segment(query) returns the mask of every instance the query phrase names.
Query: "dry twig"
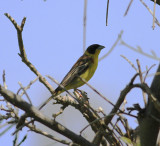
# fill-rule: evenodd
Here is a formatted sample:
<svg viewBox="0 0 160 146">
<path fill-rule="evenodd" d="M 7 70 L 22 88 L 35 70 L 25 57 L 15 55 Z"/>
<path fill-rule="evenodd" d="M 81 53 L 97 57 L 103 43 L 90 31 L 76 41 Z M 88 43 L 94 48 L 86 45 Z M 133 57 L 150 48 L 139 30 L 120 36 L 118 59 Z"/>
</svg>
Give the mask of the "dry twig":
<svg viewBox="0 0 160 146">
<path fill-rule="evenodd" d="M 98 60 L 100 61 L 107 57 L 113 50 L 117 45 L 121 39 L 123 32 L 122 30 L 118 36 L 117 40 L 115 42 L 112 46 L 110 50 L 107 52 L 109 53 L 107 53 Z"/>
<path fill-rule="evenodd" d="M 109 6 L 109 0 L 107 0 L 107 4 L 106 17 L 106 26 L 108 26 L 108 18 Z"/>
<path fill-rule="evenodd" d="M 154 19 L 156 24 L 159 26 L 160 26 L 160 24 L 158 20 L 154 15 L 150 8 L 147 6 L 143 0 L 140 0 L 140 1 L 147 9 L 151 14 L 152 15 Z"/>
<path fill-rule="evenodd" d="M 124 16 L 126 16 L 127 15 L 130 8 L 132 4 L 133 0 L 130 0 L 130 2 L 125 12 Z"/>
<path fill-rule="evenodd" d="M 53 87 L 48 83 L 48 82 L 40 73 L 35 67 L 27 58 L 27 57 L 23 43 L 22 34 L 23 29 L 26 19 L 26 17 L 24 17 L 22 21 L 20 27 L 13 18 L 7 13 L 5 13 L 5 16 L 11 21 L 15 28 L 16 28 L 18 37 L 19 49 L 20 51 L 19 56 L 21 57 L 22 61 L 23 62 L 29 67 L 31 71 L 35 73 L 39 78 L 39 80 L 52 94 L 54 91 Z"/>
<path fill-rule="evenodd" d="M 139 72 L 140 81 L 143 85 L 144 81 L 141 69 L 139 60 L 137 58 L 136 62 L 137 60 L 137 64 Z M 147 103 L 146 95 L 142 90 L 143 100 L 146 107 Z"/>
<path fill-rule="evenodd" d="M 86 42 L 86 24 L 87 20 L 86 22 L 87 18 L 87 1 L 89 0 L 84 0 L 84 7 L 83 20 L 83 52 L 85 52 Z"/>
<path fill-rule="evenodd" d="M 156 0 L 154 0 L 154 4 L 153 15 L 153 24 L 152 27 L 154 31 L 155 25 L 155 12 L 156 4 Z"/>
</svg>

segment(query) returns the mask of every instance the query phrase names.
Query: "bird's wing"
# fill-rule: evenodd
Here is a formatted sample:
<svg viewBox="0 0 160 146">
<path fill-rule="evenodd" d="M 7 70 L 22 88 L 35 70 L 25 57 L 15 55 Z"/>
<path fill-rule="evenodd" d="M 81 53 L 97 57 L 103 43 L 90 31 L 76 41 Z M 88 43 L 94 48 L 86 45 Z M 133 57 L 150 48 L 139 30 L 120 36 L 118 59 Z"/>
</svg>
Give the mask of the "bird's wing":
<svg viewBox="0 0 160 146">
<path fill-rule="evenodd" d="M 74 79 L 75 78 L 80 75 L 88 69 L 89 65 L 92 61 L 92 58 L 86 55 L 82 55 L 84 56 L 81 56 L 78 60 L 73 66 L 71 69 L 64 78 L 61 83 L 64 87 L 71 83 Z"/>
</svg>

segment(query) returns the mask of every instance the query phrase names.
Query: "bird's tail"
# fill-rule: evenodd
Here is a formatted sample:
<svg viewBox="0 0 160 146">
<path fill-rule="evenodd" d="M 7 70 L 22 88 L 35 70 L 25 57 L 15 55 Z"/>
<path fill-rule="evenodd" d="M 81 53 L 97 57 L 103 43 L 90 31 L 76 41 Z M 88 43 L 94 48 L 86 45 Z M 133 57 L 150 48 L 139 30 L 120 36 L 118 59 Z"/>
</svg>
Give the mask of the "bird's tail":
<svg viewBox="0 0 160 146">
<path fill-rule="evenodd" d="M 53 97 L 54 96 L 52 96 L 48 98 L 38 109 L 41 110 Z"/>
<path fill-rule="evenodd" d="M 62 89 L 58 87 L 54 92 L 52 96 L 47 99 L 38 109 L 40 110 L 52 99 L 56 96 L 63 92 L 63 89 Z"/>
</svg>

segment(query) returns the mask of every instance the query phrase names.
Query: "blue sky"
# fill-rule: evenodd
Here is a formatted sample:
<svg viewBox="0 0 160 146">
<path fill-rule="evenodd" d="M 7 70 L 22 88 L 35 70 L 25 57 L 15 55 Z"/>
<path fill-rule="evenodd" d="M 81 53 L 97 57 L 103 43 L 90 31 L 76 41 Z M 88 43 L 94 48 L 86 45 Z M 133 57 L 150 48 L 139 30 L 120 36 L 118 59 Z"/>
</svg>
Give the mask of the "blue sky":
<svg viewBox="0 0 160 146">
<path fill-rule="evenodd" d="M 2 0 L 0 3 L 0 50 L 0 76 L 5 68 L 8 88 L 9 89 L 15 92 L 19 89 L 18 81 L 19 81 L 25 86 L 36 77 L 21 60 L 21 59 L 18 55 L 19 51 L 18 46 L 16 31 L 12 24 L 3 14 L 7 12 L 20 24 L 23 17 L 27 17 L 26 23 L 24 27 L 23 35 L 23 39 L 28 59 L 33 63 L 42 75 L 51 75 L 60 82 L 64 76 L 76 61 L 83 53 L 83 11 L 84 1 L 66 0 L 68 1 L 56 0 L 52 1 L 48 0 L 45 2 L 41 0 L 29 0 L 25 1 Z M 109 11 L 108 26 L 105 26 L 106 4 L 106 0 L 88 0 L 87 19 L 87 23 L 86 46 L 96 43 L 102 44 L 107 47 L 101 52 L 100 56 L 103 56 L 111 48 L 122 29 L 124 31 L 122 39 L 133 47 L 141 46 L 144 52 L 151 54 L 150 51 L 154 50 L 158 57 L 160 53 L 159 44 L 159 34 L 160 28 L 156 25 L 155 31 L 152 28 L 152 17 L 145 7 L 138 1 L 134 1 L 127 16 L 123 16 L 130 0 L 122 1 L 114 0 L 110 1 Z M 156 65 L 151 72 L 153 73 L 157 70 L 158 61 L 149 58 L 141 55 L 124 46 L 119 44 L 108 57 L 101 61 L 93 78 L 88 82 L 93 86 L 114 103 L 115 103 L 121 91 L 127 84 L 135 73 L 135 70 L 119 55 L 124 55 L 136 65 L 136 59 L 139 59 L 141 64 L 142 70 L 145 70 L 146 66 Z M 31 88 L 28 93 L 32 100 L 34 105 L 37 106 L 49 96 L 49 93 L 44 86 L 37 82 Z M 111 106 L 98 96 L 89 88 L 85 85 L 79 89 L 87 91 L 89 95 L 91 104 L 94 108 L 103 107 L 105 113 L 109 113 Z M 71 108 L 62 116 L 60 118 L 68 128 L 72 129 L 77 133 L 88 123 L 79 115 L 82 124 L 79 126 L 73 122 L 71 125 L 66 113 L 72 113 L 70 119 L 75 120 L 77 115 L 75 109 Z M 128 106 L 138 102 L 143 106 L 142 95 L 140 90 L 135 89 L 127 96 Z M 29 133 L 29 137 L 23 145 L 33 145 L 38 144 L 39 137 L 34 134 Z M 12 146 L 12 139 L 11 134 L 15 129 L 11 129 L 4 137 L 1 137 L 1 143 L 6 144 L 6 140 L 10 137 L 7 144 Z M 152 9 L 153 7 L 153 3 L 147 0 L 145 0 L 146 4 Z M 133 128 L 136 126 L 135 119 L 129 119 Z M 146 82 L 150 85 L 153 77 L 148 77 Z M 156 8 L 156 14 L 159 14 L 158 5 Z M 56 87 L 55 83 L 51 83 L 55 89 Z M 41 143 L 41 145 L 46 145 L 49 143 Z M 57 107 L 53 108 L 58 111 Z M 46 112 L 47 108 L 42 111 Z M 34 139 L 32 135 L 36 136 Z M 26 131 L 21 133 L 25 134 Z"/>
</svg>

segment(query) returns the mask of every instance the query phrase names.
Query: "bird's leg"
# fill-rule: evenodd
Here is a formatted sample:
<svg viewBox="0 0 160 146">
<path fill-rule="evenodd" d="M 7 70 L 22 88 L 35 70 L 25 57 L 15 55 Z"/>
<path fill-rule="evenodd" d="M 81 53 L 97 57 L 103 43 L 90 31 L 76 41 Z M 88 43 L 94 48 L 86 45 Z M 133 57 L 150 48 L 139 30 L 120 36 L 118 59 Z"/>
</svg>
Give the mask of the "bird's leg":
<svg viewBox="0 0 160 146">
<path fill-rule="evenodd" d="M 77 89 L 74 89 L 74 92 L 78 94 L 80 98 L 81 96 L 82 98 L 81 90 Z"/>
<path fill-rule="evenodd" d="M 90 104 L 89 103 L 89 98 L 87 97 L 87 93 L 84 91 L 78 89 L 74 89 L 75 94 L 77 94 L 76 97 L 78 97 L 80 101 L 84 103 L 86 105 Z"/>
<path fill-rule="evenodd" d="M 85 96 L 86 98 L 87 94 L 85 91 L 77 89 L 74 89 L 74 90 L 80 97 L 84 97 Z"/>
</svg>

